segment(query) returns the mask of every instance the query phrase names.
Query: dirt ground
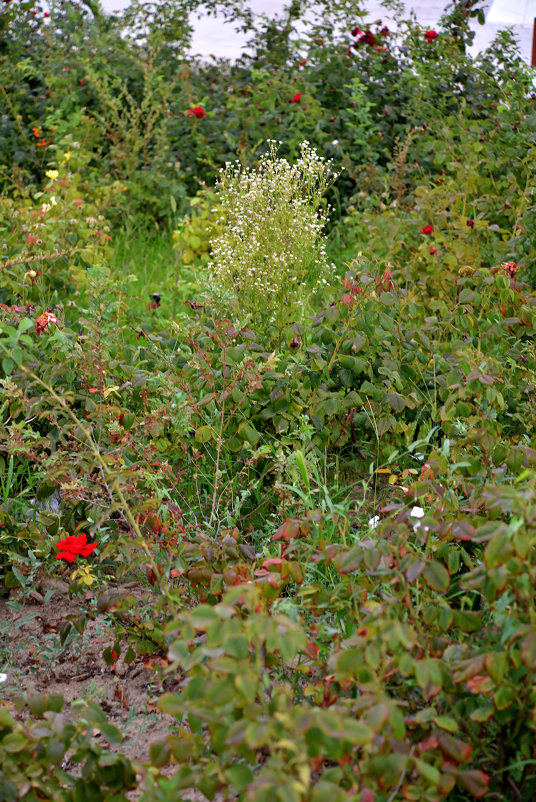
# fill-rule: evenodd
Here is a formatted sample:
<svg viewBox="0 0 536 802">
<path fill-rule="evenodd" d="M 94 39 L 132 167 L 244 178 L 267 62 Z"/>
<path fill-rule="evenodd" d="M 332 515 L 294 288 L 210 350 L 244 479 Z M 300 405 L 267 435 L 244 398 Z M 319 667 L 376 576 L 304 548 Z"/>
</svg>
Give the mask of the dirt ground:
<svg viewBox="0 0 536 802">
<path fill-rule="evenodd" d="M 76 633 L 73 640 L 63 648 L 60 642 L 60 624 L 70 615 L 81 615 L 84 609 L 81 599 L 69 599 L 68 585 L 60 580 L 48 580 L 24 604 L 16 599 L 21 596 L 16 592 L 0 598 L 0 660 L 9 679 L 0 686 L 0 699 L 10 699 L 22 692 L 58 694 L 63 696 L 68 706 L 73 700 L 88 699 L 99 703 L 109 718 L 127 737 L 120 750 L 131 759 L 147 759 L 149 742 L 166 736 L 175 720 L 157 710 L 156 701 L 163 690 L 173 690 L 170 680 L 161 681 L 158 658 L 144 661 L 140 658 L 129 664 L 125 664 L 122 654 L 113 666 L 107 666 L 102 655 L 103 649 L 113 644 L 113 633 L 106 630 L 102 616 L 88 621 L 83 635 Z M 43 595 L 51 588 L 54 592 L 52 598 L 44 604 Z"/>
<path fill-rule="evenodd" d="M 0 684 L 0 703 L 12 700 L 22 693 L 44 693 L 62 695 L 65 700 L 64 712 L 68 715 L 72 701 L 83 699 L 97 702 L 108 716 L 109 721 L 120 729 L 126 738 L 117 749 L 131 760 L 148 761 L 150 743 L 168 736 L 176 720 L 159 711 L 155 704 L 161 694 L 179 689 L 180 681 L 162 676 L 162 657 L 137 658 L 130 664 L 124 663 L 125 648 L 114 665 L 108 666 L 102 656 L 103 650 L 114 643 L 114 632 L 107 630 L 103 615 L 89 620 L 82 635 L 77 634 L 62 647 L 60 640 L 60 625 L 69 615 L 81 615 L 86 608 L 83 600 L 70 598 L 68 584 L 61 580 L 47 578 L 41 581 L 28 599 L 22 600 L 19 591 L 11 591 L 9 595 L 0 595 L 0 671 L 8 675 L 7 682 Z M 207 802 L 206 796 L 196 790 L 181 791 L 181 798 L 190 802 Z M 173 775 L 175 767 L 171 764 L 163 769 L 164 775 Z M 127 797 L 135 802 L 140 793 L 134 790 Z M 45 603 L 46 592 L 54 591 L 50 599 Z M 217 794 L 213 802 L 222 802 L 223 796 Z"/>
</svg>

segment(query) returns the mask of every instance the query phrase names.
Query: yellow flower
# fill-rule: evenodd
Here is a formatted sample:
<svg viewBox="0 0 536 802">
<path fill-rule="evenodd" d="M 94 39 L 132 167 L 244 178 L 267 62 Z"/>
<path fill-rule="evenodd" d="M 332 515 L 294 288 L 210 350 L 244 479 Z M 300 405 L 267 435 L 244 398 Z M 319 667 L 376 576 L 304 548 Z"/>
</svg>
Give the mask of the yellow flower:
<svg viewBox="0 0 536 802">
<path fill-rule="evenodd" d="M 54 180 L 58 178 L 59 174 L 58 170 L 52 169 L 46 171 L 46 175 L 49 179 Z"/>
<path fill-rule="evenodd" d="M 73 151 L 68 151 L 64 154 L 64 158 L 61 160 L 60 164 L 66 164 L 69 160 L 73 154 Z"/>
</svg>

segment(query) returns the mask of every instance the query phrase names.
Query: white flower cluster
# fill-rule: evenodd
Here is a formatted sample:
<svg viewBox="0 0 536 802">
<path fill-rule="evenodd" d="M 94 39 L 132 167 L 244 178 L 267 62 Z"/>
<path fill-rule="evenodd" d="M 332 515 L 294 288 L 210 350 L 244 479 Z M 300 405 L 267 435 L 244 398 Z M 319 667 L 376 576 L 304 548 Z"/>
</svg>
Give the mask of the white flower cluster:
<svg viewBox="0 0 536 802">
<path fill-rule="evenodd" d="M 270 142 L 268 152 L 261 160 L 257 170 L 229 164 L 221 174 L 219 185 L 220 219 L 224 229 L 213 244 L 211 267 L 213 280 L 216 286 L 235 295 L 246 313 L 252 313 L 263 322 L 269 321 L 282 326 L 300 314 L 297 307 L 315 287 L 327 283 L 332 269 L 327 260 L 323 230 L 328 211 L 320 207 L 322 195 L 335 179 L 331 166 L 306 142 L 302 145 L 300 158 L 292 166 L 286 159 L 278 157 L 276 143 Z"/>
</svg>

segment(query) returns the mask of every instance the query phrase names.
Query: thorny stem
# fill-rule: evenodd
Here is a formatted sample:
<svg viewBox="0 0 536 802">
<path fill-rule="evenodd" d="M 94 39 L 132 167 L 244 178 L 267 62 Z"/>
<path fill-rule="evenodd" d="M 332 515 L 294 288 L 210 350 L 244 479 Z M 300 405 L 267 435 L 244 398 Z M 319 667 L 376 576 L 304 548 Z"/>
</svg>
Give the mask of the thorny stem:
<svg viewBox="0 0 536 802">
<path fill-rule="evenodd" d="M 226 347 L 224 344 L 223 355 L 223 364 L 222 375 L 223 381 L 222 398 L 222 402 L 220 418 L 220 424 L 217 445 L 215 471 L 213 496 L 212 501 L 212 505 L 210 517 L 210 524 L 213 521 L 217 502 L 217 496 L 219 485 L 219 467 L 222 448 L 224 423 L 225 404 L 226 400 L 225 387 L 226 355 Z"/>
<path fill-rule="evenodd" d="M 402 772 L 396 786 L 393 790 L 388 799 L 387 802 L 395 802 L 396 799 L 408 770 L 407 765 Z M 410 750 L 408 757 L 408 761 L 412 757 L 415 750 L 415 745 L 413 745 Z"/>
<path fill-rule="evenodd" d="M 107 480 L 116 494 L 122 506 L 125 516 L 133 529 L 142 548 L 154 572 L 158 576 L 153 558 L 139 527 L 130 509 L 116 477 L 114 477 L 106 462 L 100 453 L 89 428 L 84 425 L 77 417 L 66 402 L 55 392 L 53 388 L 42 380 L 30 369 L 21 364 L 21 369 L 26 375 L 32 379 L 47 391 L 52 397 L 65 411 L 70 418 L 82 431 L 89 445 L 91 452 L 99 464 Z"/>
</svg>

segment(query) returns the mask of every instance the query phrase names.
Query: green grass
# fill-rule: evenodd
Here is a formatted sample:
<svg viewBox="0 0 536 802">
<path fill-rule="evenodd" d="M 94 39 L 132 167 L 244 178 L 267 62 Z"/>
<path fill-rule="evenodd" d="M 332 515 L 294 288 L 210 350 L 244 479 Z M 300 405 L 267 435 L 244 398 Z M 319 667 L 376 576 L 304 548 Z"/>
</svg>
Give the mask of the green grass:
<svg viewBox="0 0 536 802">
<path fill-rule="evenodd" d="M 151 302 L 153 293 L 159 293 L 161 297 L 159 310 L 168 320 L 184 316 L 184 301 L 196 295 L 196 286 L 194 282 L 194 270 L 190 267 L 181 266 L 177 253 L 173 249 L 173 242 L 171 232 L 152 231 L 141 228 L 118 230 L 114 236 L 114 250 L 112 269 L 119 278 L 136 277 L 128 282 L 128 305 L 134 312 L 143 313 Z"/>
</svg>

